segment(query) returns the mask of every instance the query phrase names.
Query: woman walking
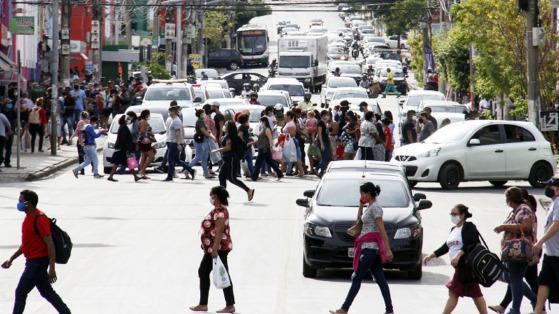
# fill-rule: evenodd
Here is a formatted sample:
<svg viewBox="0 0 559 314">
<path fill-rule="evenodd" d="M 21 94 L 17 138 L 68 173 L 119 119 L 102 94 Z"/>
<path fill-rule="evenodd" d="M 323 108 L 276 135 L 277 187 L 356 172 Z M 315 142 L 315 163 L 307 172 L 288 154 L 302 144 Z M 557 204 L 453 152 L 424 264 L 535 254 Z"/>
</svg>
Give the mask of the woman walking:
<svg viewBox="0 0 559 314">
<path fill-rule="evenodd" d="M 210 274 L 213 269 L 213 258 L 220 258 L 223 264 L 229 273 L 227 258 L 229 253 L 232 249 L 232 242 L 230 234 L 228 203 L 229 194 L 224 186 L 216 186 L 211 189 L 210 194 L 210 202 L 213 208 L 203 221 L 201 225 L 202 234 L 201 237 L 201 244 L 204 254 L 200 265 L 198 271 L 200 282 L 200 300 L 198 305 L 190 308 L 191 311 L 200 312 L 207 312 L 210 284 Z M 218 313 L 235 313 L 235 302 L 233 288 L 232 284 L 223 290 L 227 306 L 223 309 L 216 312 Z"/>
<path fill-rule="evenodd" d="M 369 111 L 365 113 L 363 122 L 362 122 L 360 127 L 361 135 L 359 140 L 360 156 L 359 155 L 360 160 L 374 160 L 374 154 L 373 147 L 375 146 L 376 140 L 378 137 L 378 133 L 373 121 L 374 115 L 373 111 Z"/>
<path fill-rule="evenodd" d="M 118 166 L 127 167 L 127 160 L 129 156 L 134 156 L 136 145 L 133 140 L 128 124 L 131 123 L 130 118 L 125 115 L 123 115 L 118 119 L 119 127 L 115 144 L 115 152 L 113 153 L 112 162 L 113 164 L 108 180 L 114 182 L 118 182 L 113 177 L 116 172 Z M 136 182 L 140 180 L 140 178 L 136 173 L 136 169 L 129 169 L 133 175 Z"/>
<path fill-rule="evenodd" d="M 299 140 L 297 138 L 297 127 L 295 123 L 295 115 L 292 111 L 288 111 L 285 115 L 285 125 L 283 128 L 282 132 L 287 136 L 289 140 L 294 141 L 295 145 L 297 160 L 295 163 L 298 174 L 296 175 L 299 177 L 303 177 L 305 173 L 302 162 L 302 156 L 300 148 Z M 286 160 L 286 167 L 287 173 L 292 173 L 292 168 L 293 164 L 290 160 Z"/>
<path fill-rule="evenodd" d="M 268 117 L 264 116 L 260 118 L 261 127 L 261 131 L 258 137 L 257 141 L 255 145 L 258 150 L 258 155 L 256 160 L 254 172 L 252 174 L 252 180 L 255 181 L 258 179 L 262 166 L 266 164 L 273 169 L 276 173 L 278 180 L 284 177 L 276 161 L 272 159 L 273 139 L 269 121 Z"/>
<path fill-rule="evenodd" d="M 244 190 L 247 194 L 248 202 L 253 200 L 255 189 L 250 189 L 241 181 L 237 178 L 236 174 L 240 164 L 240 159 L 239 152 L 244 151 L 241 146 L 243 142 L 238 135 L 236 124 L 233 120 L 226 123 L 225 134 L 222 138 L 221 144 L 221 148 L 215 150 L 212 152 L 218 152 L 222 154 L 223 163 L 219 173 L 219 177 L 220 185 L 226 188 L 227 181 L 228 181 Z"/>
<path fill-rule="evenodd" d="M 473 216 L 465 205 L 459 204 L 451 208 L 450 217 L 451 223 L 454 225 L 446 242 L 438 249 L 433 253 L 424 259 L 424 264 L 428 264 L 433 258 L 442 256 L 448 253 L 451 261 L 451 265 L 455 268 L 455 272 L 451 281 L 446 285 L 449 290 L 449 297 L 442 314 L 451 314 L 457 305 L 459 297 L 468 297 L 472 298 L 480 314 L 487 314 L 486 303 L 483 297 L 479 284 L 474 279 L 471 268 L 467 263 L 467 257 L 471 248 L 480 243 L 478 229 L 473 223 L 466 221 Z"/>
<path fill-rule="evenodd" d="M 321 114 L 321 118 L 317 125 L 317 131 L 316 142 L 318 147 L 320 151 L 320 160 L 319 167 L 320 171 L 319 176 L 323 176 L 329 163 L 332 159 L 332 150 L 331 143 L 328 130 L 326 123 L 328 120 L 328 111 L 323 110 Z"/>
<path fill-rule="evenodd" d="M 45 133 L 45 128 L 48 123 L 48 121 L 45 109 L 43 107 L 43 97 L 36 99 L 35 105 L 29 112 L 29 116 L 28 120 L 29 124 L 29 131 L 31 135 L 31 153 L 34 153 L 35 149 L 35 143 L 38 134 L 38 146 L 39 152 L 43 152 L 43 145 Z"/>
<path fill-rule="evenodd" d="M 391 261 L 393 257 L 388 238 L 383 221 L 383 210 L 377 202 L 377 198 L 380 193 L 380 187 L 376 186 L 371 182 L 367 182 L 360 186 L 360 203 L 357 218 L 357 223 L 362 224 L 362 230 L 359 237 L 355 240 L 355 255 L 353 265 L 354 272 L 352 276 L 352 284 L 347 296 L 341 308 L 337 310 L 331 310 L 330 313 L 335 314 L 346 314 L 360 289 L 362 280 L 371 271 L 380 289 L 385 305 L 385 314 L 394 314 L 389 287 L 384 275 L 382 263 Z M 364 210 L 365 204 L 368 205 Z"/>
<path fill-rule="evenodd" d="M 146 170 L 153 160 L 154 160 L 156 151 L 152 146 L 152 144 L 155 140 L 154 133 L 153 135 L 152 129 L 149 123 L 150 115 L 150 111 L 146 109 L 141 112 L 139 118 L 138 127 L 139 135 L 139 139 L 138 146 L 141 153 L 140 169 L 139 174 L 142 179 L 151 179 L 146 176 Z"/>
<path fill-rule="evenodd" d="M 356 135 L 357 129 L 356 120 L 354 114 L 350 110 L 345 116 L 345 121 L 346 123 L 342 129 L 341 137 L 344 148 L 344 160 L 352 160 L 355 156 L 357 140 Z"/>
<path fill-rule="evenodd" d="M 503 251 L 503 261 L 508 271 L 505 274 L 505 278 L 512 293 L 512 307 L 507 314 L 520 314 L 520 309 L 523 296 L 526 296 L 531 302 L 534 308 L 536 302 L 536 295 L 523 280 L 532 257 L 522 251 L 520 255 L 524 255 L 524 259 L 520 256 L 515 256 L 514 261 L 507 253 L 507 248 L 512 241 L 522 237 L 534 244 L 533 224 L 535 220 L 535 215 L 528 205 L 524 203 L 522 190 L 516 187 L 512 187 L 505 190 L 506 203 L 512 210 L 503 224 L 498 226 L 493 230 L 497 233 L 504 232 L 501 247 Z"/>
<path fill-rule="evenodd" d="M 209 132 L 207 127 L 204 121 L 205 117 L 205 111 L 202 109 L 197 109 L 195 113 L 196 117 L 198 118 L 195 125 L 195 129 L 194 142 L 196 154 L 189 166 L 193 167 L 199 163 L 197 162 L 201 162 L 203 171 L 203 176 L 207 179 L 215 178 L 209 173 L 208 163 L 210 146 L 210 141 L 216 141 L 216 138 Z"/>
<path fill-rule="evenodd" d="M 239 116 L 238 121 L 240 125 L 238 131 L 239 136 L 243 142 L 242 144 L 245 145 L 245 153 L 240 157 L 241 161 L 245 160 L 247 167 L 248 173 L 244 173 L 246 177 L 250 177 L 254 171 L 253 154 L 252 146 L 253 144 L 253 140 L 251 137 L 250 125 L 249 120 L 249 114 L 243 114 Z"/>
</svg>

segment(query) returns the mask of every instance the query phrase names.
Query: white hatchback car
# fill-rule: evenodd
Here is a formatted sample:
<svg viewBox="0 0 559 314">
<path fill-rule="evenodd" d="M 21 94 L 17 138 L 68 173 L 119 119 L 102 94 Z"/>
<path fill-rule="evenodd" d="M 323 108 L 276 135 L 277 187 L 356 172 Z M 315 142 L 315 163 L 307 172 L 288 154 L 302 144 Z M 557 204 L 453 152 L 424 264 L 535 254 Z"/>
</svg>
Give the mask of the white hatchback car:
<svg viewBox="0 0 559 314">
<path fill-rule="evenodd" d="M 166 128 L 161 114 L 155 113 L 151 113 L 149 123 L 157 142 L 151 144 L 156 151 L 155 159 L 150 166 L 160 166 L 163 160 L 167 149 L 166 142 Z M 118 113 L 112 121 L 108 134 L 107 140 L 103 149 L 103 169 L 106 174 L 110 173 L 112 166 L 112 157 L 115 151 L 115 145 L 119 126 L 118 121 L 121 115 Z"/>
<path fill-rule="evenodd" d="M 502 186 L 509 180 L 528 180 L 533 187 L 542 187 L 554 174 L 556 164 L 550 144 L 533 124 L 528 122 L 493 120 L 470 120 L 453 123 L 437 131 L 423 142 L 406 145 L 395 149 L 392 161 L 402 163 L 406 169 L 406 174 L 412 186 L 418 182 L 439 182 L 443 189 L 456 189 L 461 181 L 488 181 L 495 186 Z"/>
</svg>

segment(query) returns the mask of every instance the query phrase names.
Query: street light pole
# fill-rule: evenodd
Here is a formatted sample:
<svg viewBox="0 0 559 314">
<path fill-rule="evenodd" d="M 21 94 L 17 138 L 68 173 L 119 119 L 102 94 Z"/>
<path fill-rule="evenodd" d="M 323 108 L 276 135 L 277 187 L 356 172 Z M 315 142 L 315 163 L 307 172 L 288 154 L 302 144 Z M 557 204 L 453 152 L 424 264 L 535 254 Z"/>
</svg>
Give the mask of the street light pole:
<svg viewBox="0 0 559 314">
<path fill-rule="evenodd" d="M 180 1 L 177 7 L 176 13 L 177 13 L 176 36 L 177 39 L 176 44 L 176 57 L 177 75 L 177 79 L 183 79 L 182 58 L 182 5 L 182 1 Z"/>
<path fill-rule="evenodd" d="M 534 28 L 538 27 L 538 0 L 529 0 L 528 6 L 527 19 L 526 41 L 527 47 L 527 72 L 528 86 L 527 90 L 528 106 L 528 120 L 538 127 L 539 125 L 540 101 L 539 96 L 538 73 L 538 43 L 535 43 L 533 34 Z"/>
<path fill-rule="evenodd" d="M 51 54 L 52 58 L 51 63 L 51 82 L 52 86 L 51 97 L 51 108 L 50 112 L 51 126 L 50 142 L 51 150 L 51 155 L 56 156 L 57 152 L 58 132 L 58 128 L 56 119 L 58 103 L 58 88 L 59 54 L 59 33 L 60 29 L 59 20 L 59 0 L 53 0 L 52 4 L 53 6 L 53 48 Z"/>
</svg>

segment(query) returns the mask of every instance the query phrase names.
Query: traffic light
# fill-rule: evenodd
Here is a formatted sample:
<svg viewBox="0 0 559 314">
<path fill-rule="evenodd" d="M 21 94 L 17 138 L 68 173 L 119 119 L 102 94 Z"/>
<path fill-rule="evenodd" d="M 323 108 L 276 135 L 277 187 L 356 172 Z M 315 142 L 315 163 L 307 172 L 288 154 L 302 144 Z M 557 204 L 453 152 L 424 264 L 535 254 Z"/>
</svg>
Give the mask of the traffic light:
<svg viewBox="0 0 559 314">
<path fill-rule="evenodd" d="M 521 11 L 528 11 L 529 9 L 529 0 L 518 0 L 518 9 Z"/>
</svg>

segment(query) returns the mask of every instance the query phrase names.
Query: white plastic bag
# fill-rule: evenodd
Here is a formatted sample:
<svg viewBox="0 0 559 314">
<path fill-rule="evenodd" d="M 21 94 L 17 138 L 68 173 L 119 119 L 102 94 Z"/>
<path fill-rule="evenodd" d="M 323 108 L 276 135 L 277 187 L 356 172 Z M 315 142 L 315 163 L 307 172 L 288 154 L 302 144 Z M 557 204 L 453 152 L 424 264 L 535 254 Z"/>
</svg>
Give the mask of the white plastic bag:
<svg viewBox="0 0 559 314">
<path fill-rule="evenodd" d="M 214 141 L 210 141 L 209 145 L 210 147 L 210 159 L 212 163 L 213 164 L 215 165 L 219 163 L 222 159 L 221 153 L 217 152 L 212 152 L 213 150 L 218 149 L 219 149 L 219 145 Z"/>
<path fill-rule="evenodd" d="M 192 155 L 193 155 L 191 147 L 188 145 L 186 145 L 185 148 L 185 162 L 190 163 L 192 160 Z"/>
<path fill-rule="evenodd" d="M 231 282 L 227 270 L 219 257 L 215 257 L 217 258 L 213 258 L 213 280 L 214 286 L 218 289 L 224 289 L 231 286 Z"/>
<path fill-rule="evenodd" d="M 295 142 L 292 138 L 288 137 L 284 143 L 283 152 L 284 157 L 287 162 L 297 162 L 297 148 L 295 144 Z"/>
</svg>

